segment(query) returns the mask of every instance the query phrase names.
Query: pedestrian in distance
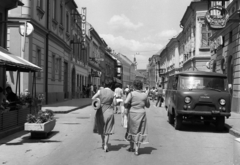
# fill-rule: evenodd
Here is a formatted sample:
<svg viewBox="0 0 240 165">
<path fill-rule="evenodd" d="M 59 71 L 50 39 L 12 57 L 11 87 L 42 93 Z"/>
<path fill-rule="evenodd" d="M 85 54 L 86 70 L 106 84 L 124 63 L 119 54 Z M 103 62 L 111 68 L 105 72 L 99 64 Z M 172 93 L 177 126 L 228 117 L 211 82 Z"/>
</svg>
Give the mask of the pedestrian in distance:
<svg viewBox="0 0 240 165">
<path fill-rule="evenodd" d="M 148 94 L 142 90 L 143 86 L 143 83 L 139 80 L 134 80 L 133 84 L 134 90 L 130 93 L 128 95 L 124 103 L 125 108 L 128 109 L 128 112 L 124 112 L 128 114 L 127 139 L 130 143 L 130 148 L 127 150 L 130 152 L 134 152 L 135 156 L 139 155 L 138 151 L 140 147 L 141 143 L 142 144 L 148 143 L 147 136 L 147 122 L 146 109 L 144 108 L 149 108 L 150 106 L 150 102 L 148 98 Z M 135 151 L 134 148 L 134 143 L 135 145 Z"/>
<path fill-rule="evenodd" d="M 92 100 L 99 98 L 101 103 L 101 104 L 100 108 L 97 111 L 95 116 L 95 120 L 93 132 L 101 135 L 102 143 L 102 147 L 106 153 L 107 151 L 108 153 L 108 146 L 109 136 L 113 134 L 114 132 L 114 122 L 115 124 L 114 115 L 114 110 L 113 108 L 115 104 L 116 106 L 116 99 L 114 96 L 114 92 L 108 87 L 103 88 L 102 86 L 92 98 Z"/>
<path fill-rule="evenodd" d="M 120 87 L 120 84 L 116 84 L 115 87 L 116 87 L 114 91 L 114 96 L 116 97 L 117 105 L 113 108 L 115 108 L 115 112 L 116 114 L 120 114 L 121 113 L 122 115 L 123 111 L 123 91 Z"/>
<path fill-rule="evenodd" d="M 160 84 L 157 88 L 157 99 L 156 106 L 157 106 L 159 102 L 159 107 L 161 107 L 162 103 L 163 91 L 162 87 Z"/>
</svg>

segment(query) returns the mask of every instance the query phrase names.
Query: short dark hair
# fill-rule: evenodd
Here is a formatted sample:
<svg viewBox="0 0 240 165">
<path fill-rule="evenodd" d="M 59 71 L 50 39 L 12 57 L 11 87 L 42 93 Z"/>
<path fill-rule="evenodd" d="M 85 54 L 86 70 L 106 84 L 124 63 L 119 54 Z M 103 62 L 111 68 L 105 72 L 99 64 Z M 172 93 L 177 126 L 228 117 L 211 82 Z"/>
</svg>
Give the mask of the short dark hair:
<svg viewBox="0 0 240 165">
<path fill-rule="evenodd" d="M 7 89 L 5 90 L 11 90 L 12 92 L 12 88 L 9 86 L 5 88 Z"/>
<path fill-rule="evenodd" d="M 134 88 L 138 90 L 142 90 L 143 84 L 140 80 L 134 80 L 133 84 Z"/>
</svg>

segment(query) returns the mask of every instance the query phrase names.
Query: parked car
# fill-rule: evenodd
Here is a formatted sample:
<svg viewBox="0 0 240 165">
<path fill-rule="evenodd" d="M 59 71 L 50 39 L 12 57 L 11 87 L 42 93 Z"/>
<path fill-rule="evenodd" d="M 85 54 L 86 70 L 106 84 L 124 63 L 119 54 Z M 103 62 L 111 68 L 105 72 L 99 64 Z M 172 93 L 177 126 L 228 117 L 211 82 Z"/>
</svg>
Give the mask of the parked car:
<svg viewBox="0 0 240 165">
<path fill-rule="evenodd" d="M 195 71 L 189 72 L 183 72 L 177 73 L 169 77 L 169 79 L 166 91 L 165 102 L 165 106 L 167 111 L 169 123 L 174 124 L 175 129 L 179 130 L 182 126 L 182 121 L 203 121 L 207 126 L 211 123 L 215 123 L 218 131 L 224 130 L 225 121 L 225 117 L 230 117 L 231 105 L 231 97 L 228 91 L 227 79 L 226 75 L 218 73 L 212 72 Z"/>
</svg>

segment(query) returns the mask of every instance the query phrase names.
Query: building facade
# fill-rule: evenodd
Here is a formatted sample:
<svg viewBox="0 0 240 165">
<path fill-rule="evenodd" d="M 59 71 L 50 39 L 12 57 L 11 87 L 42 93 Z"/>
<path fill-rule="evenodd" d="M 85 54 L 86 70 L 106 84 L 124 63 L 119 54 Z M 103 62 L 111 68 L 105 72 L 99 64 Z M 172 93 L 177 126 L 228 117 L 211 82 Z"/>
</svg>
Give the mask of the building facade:
<svg viewBox="0 0 240 165">
<path fill-rule="evenodd" d="M 135 71 L 135 64 L 126 56 L 120 53 L 116 54 L 113 56 L 116 57 L 119 62 L 121 63 L 122 67 L 122 83 L 123 87 L 126 87 L 127 85 L 132 86 L 133 82 L 134 81 L 136 76 Z"/>
<path fill-rule="evenodd" d="M 206 66 L 206 64 L 210 59 L 210 42 L 209 38 L 211 35 L 212 31 L 208 28 L 206 19 L 205 18 L 206 13 L 208 9 L 208 1 L 192 1 L 188 7 L 187 8 L 180 22 L 180 26 L 183 28 L 181 36 L 179 38 L 181 41 L 179 46 L 184 52 L 182 68 L 182 71 L 190 70 L 193 71 L 209 71 Z"/>
<path fill-rule="evenodd" d="M 45 94 L 46 103 L 51 103 L 77 97 L 83 84 L 86 84 L 86 80 L 88 76 L 87 49 L 83 49 L 81 41 L 82 40 L 81 17 L 80 13 L 77 10 L 78 7 L 74 1 L 60 0 L 62 1 L 52 0 L 38 0 L 34 1 L 28 0 L 22 0 L 25 4 L 23 7 L 15 9 L 9 15 L 9 20 L 14 21 L 18 20 L 23 22 L 26 21 L 32 24 L 34 28 L 34 32 L 30 36 L 26 37 L 26 43 L 22 36 L 18 34 L 18 28 L 14 26 L 9 26 L 8 35 L 8 48 L 16 54 L 41 67 L 45 69 L 37 74 L 37 93 L 41 93 Z M 22 91 L 31 88 L 29 81 L 29 76 L 23 75 L 22 81 L 24 85 L 21 88 Z"/>
<path fill-rule="evenodd" d="M 211 51 L 211 56 L 210 67 L 211 71 L 219 73 L 222 73 L 227 75 L 228 83 L 228 87 L 232 97 L 231 111 L 234 112 L 240 113 L 240 86 L 239 84 L 240 80 L 239 76 L 240 66 L 240 59 L 239 46 L 240 48 L 239 35 L 240 32 L 239 27 L 239 21 L 230 21 L 233 20 L 240 20 L 238 13 L 240 8 L 240 5 L 238 0 L 233 0 L 225 4 L 229 15 L 229 19 L 230 19 L 227 23 L 225 27 L 219 30 L 215 31 L 211 38 L 212 42 Z"/>
</svg>

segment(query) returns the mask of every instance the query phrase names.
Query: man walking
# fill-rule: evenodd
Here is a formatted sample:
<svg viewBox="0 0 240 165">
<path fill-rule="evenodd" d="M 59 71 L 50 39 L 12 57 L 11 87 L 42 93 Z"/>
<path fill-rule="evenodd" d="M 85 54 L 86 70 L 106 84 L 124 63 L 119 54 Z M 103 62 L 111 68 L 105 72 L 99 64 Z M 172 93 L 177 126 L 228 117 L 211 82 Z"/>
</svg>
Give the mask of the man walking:
<svg viewBox="0 0 240 165">
<path fill-rule="evenodd" d="M 157 88 L 157 98 L 156 107 L 160 101 L 159 107 L 161 107 L 162 103 L 163 90 L 161 85 L 160 84 Z"/>
</svg>

